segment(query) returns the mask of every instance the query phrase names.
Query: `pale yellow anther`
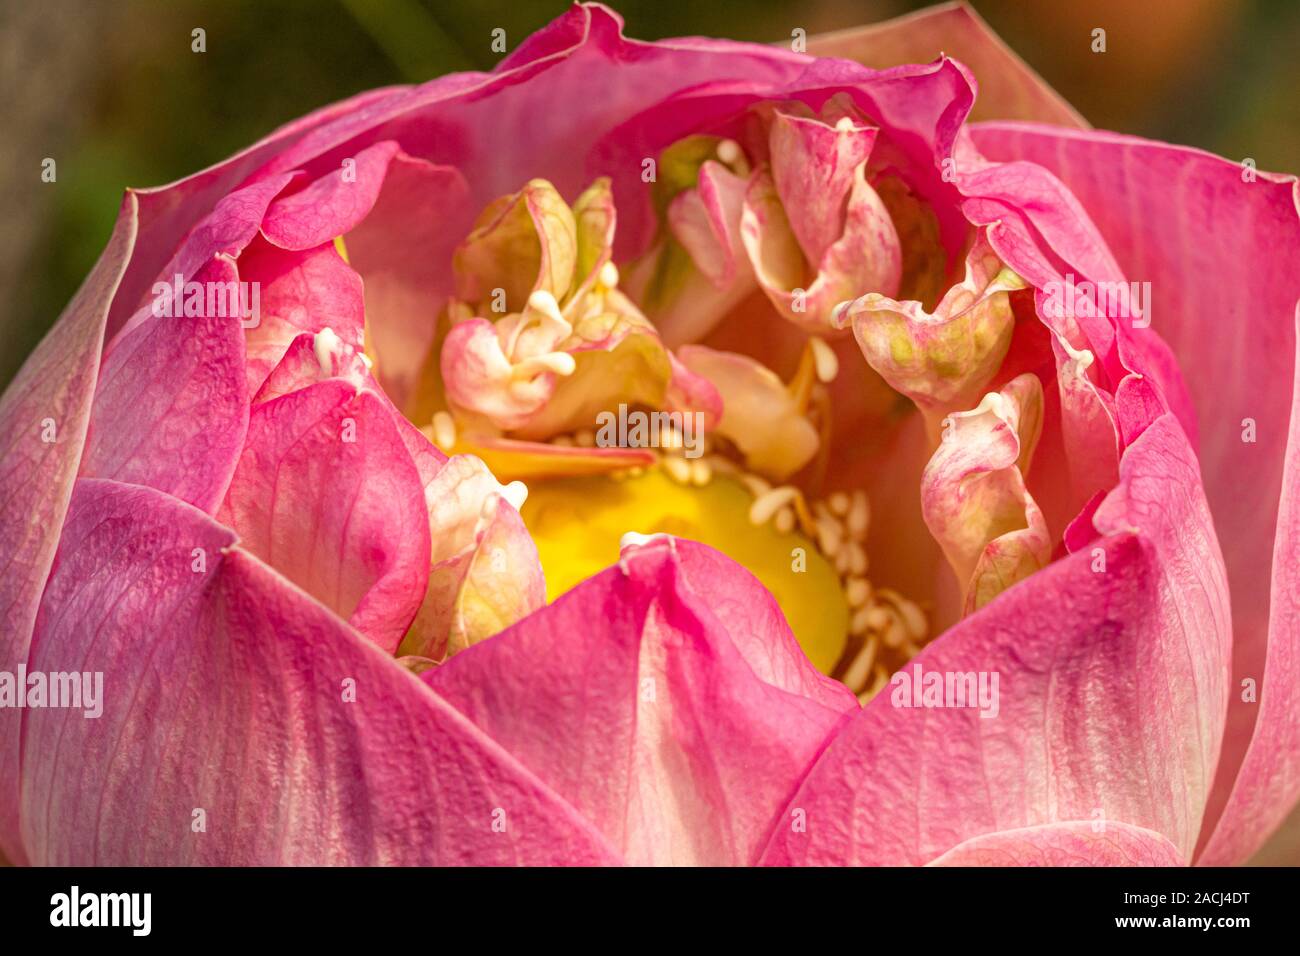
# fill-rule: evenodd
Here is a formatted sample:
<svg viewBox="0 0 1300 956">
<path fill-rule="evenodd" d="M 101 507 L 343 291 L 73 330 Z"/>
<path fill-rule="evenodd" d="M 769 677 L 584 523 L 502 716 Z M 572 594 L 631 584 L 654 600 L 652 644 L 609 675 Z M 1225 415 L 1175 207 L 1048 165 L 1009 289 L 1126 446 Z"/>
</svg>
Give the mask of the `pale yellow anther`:
<svg viewBox="0 0 1300 956">
<path fill-rule="evenodd" d="M 568 376 L 573 374 L 576 368 L 576 363 L 572 355 L 565 352 L 551 352 L 523 359 L 514 366 L 511 373 L 517 384 L 522 380 L 530 379 L 537 374 L 543 372 L 549 372 L 562 376 Z"/>
<path fill-rule="evenodd" d="M 872 629 L 873 613 L 876 609 L 872 607 L 865 607 L 854 612 L 850 622 L 850 633 L 854 635 L 861 635 L 866 633 Z"/>
<path fill-rule="evenodd" d="M 434 414 L 432 422 L 435 444 L 444 452 L 448 451 L 456 444 L 457 436 L 457 428 L 453 417 L 448 411 L 439 411 Z"/>
<path fill-rule="evenodd" d="M 313 351 L 322 375 L 334 375 L 333 369 L 334 361 L 343 352 L 343 342 L 328 325 L 315 334 L 313 341 Z"/>
<path fill-rule="evenodd" d="M 677 483 L 685 485 L 691 483 L 691 464 L 686 459 L 669 455 L 662 460 L 663 467 L 668 475 Z"/>
<path fill-rule="evenodd" d="M 778 511 L 773 523 L 777 531 L 784 534 L 788 534 L 792 532 L 796 525 L 796 516 L 793 509 L 787 507 Z"/>
<path fill-rule="evenodd" d="M 1074 349 L 1065 337 L 1058 335 L 1057 340 L 1067 355 L 1066 365 L 1072 369 L 1074 374 L 1080 377 L 1086 377 L 1087 371 L 1095 361 L 1094 353 L 1088 349 Z"/>
<path fill-rule="evenodd" d="M 828 516 L 819 518 L 816 524 L 816 528 L 819 547 L 829 557 L 837 557 L 842 544 L 842 531 L 838 522 Z"/>
<path fill-rule="evenodd" d="M 813 335 L 809 340 L 818 380 L 823 383 L 830 383 L 836 378 L 839 368 L 838 358 L 832 348 L 821 338 Z"/>
<path fill-rule="evenodd" d="M 730 139 L 721 139 L 717 145 L 716 152 L 719 160 L 729 166 L 733 166 L 743 159 L 743 152 L 738 143 Z"/>
<path fill-rule="evenodd" d="M 871 596 L 871 586 L 865 578 L 859 577 L 849 578 L 845 588 L 845 595 L 850 605 L 855 608 L 865 605 Z"/>
<path fill-rule="evenodd" d="M 749 519 L 752 524 L 761 525 L 769 521 L 782 508 L 792 503 L 799 494 L 798 490 L 792 486 L 781 486 L 756 497 L 749 510 Z"/>
<path fill-rule="evenodd" d="M 620 278 L 617 266 L 611 261 L 607 261 L 601 268 L 599 272 L 598 279 L 599 284 L 608 290 L 617 287 Z"/>
<path fill-rule="evenodd" d="M 697 459 L 691 462 L 691 483 L 698 487 L 702 487 L 708 484 L 712 479 L 712 467 L 706 459 Z"/>
<path fill-rule="evenodd" d="M 503 498 L 508 502 L 517 510 L 522 508 L 528 496 L 528 488 L 522 481 L 514 480 L 503 486 L 500 493 Z"/>
<path fill-rule="evenodd" d="M 857 491 L 853 495 L 851 504 L 847 510 L 846 524 L 851 538 L 858 541 L 865 536 L 868 529 L 869 517 L 869 505 L 865 492 Z"/>
<path fill-rule="evenodd" d="M 557 340 L 561 340 L 571 334 L 572 328 L 571 324 L 563 318 L 557 300 L 551 292 L 539 288 L 530 294 L 528 302 L 529 310 L 541 314 L 545 321 L 543 325 L 550 324 L 548 330 Z"/>
<path fill-rule="evenodd" d="M 881 633 L 882 641 L 886 647 L 894 649 L 901 648 L 907 639 L 907 632 L 898 616 L 890 614 L 888 623 Z"/>
<path fill-rule="evenodd" d="M 878 646 L 878 638 L 873 634 L 864 642 L 863 646 L 843 675 L 843 682 L 850 687 L 856 687 L 864 685 L 869 677 L 874 663 Z"/>
</svg>

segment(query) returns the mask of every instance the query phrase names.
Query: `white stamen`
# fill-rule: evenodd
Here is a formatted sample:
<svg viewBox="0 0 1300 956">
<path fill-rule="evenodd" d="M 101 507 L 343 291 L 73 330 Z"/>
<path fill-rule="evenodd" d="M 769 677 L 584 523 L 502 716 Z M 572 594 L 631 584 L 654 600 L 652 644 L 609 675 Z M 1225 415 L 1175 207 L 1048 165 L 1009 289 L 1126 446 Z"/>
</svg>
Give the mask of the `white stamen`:
<svg viewBox="0 0 1300 956">
<path fill-rule="evenodd" d="M 858 577 L 849 578 L 844 589 L 846 598 L 851 607 L 858 608 L 866 604 L 871 597 L 871 586 L 865 578 Z"/>
<path fill-rule="evenodd" d="M 749 512 L 749 520 L 752 525 L 764 525 L 783 507 L 793 502 L 799 493 L 795 487 L 786 485 L 776 488 L 757 497 L 751 505 Z"/>
<path fill-rule="evenodd" d="M 842 529 L 838 522 L 827 515 L 818 519 L 816 523 L 816 529 L 819 547 L 828 558 L 834 558 L 838 556 L 842 543 Z"/>
<path fill-rule="evenodd" d="M 743 153 L 738 143 L 730 139 L 722 139 L 718 144 L 716 151 L 719 160 L 729 166 L 734 165 L 743 158 Z"/>
<path fill-rule="evenodd" d="M 969 415 L 973 417 L 982 413 L 991 412 L 1004 422 L 1008 421 L 1012 413 L 1009 400 L 999 392 L 988 392 L 983 398 L 977 407 L 970 412 L 964 414 Z M 963 413 L 955 413 L 961 416 Z"/>
<path fill-rule="evenodd" d="M 864 538 L 868 529 L 869 519 L 869 504 L 865 493 L 859 490 L 853 494 L 852 501 L 847 514 L 846 522 L 850 536 L 856 541 Z"/>
<path fill-rule="evenodd" d="M 847 132 L 852 130 L 857 126 L 849 116 L 843 116 L 835 123 L 835 129 L 839 132 Z"/>
<path fill-rule="evenodd" d="M 691 483 L 691 463 L 685 459 L 673 456 L 666 456 L 661 460 L 666 472 L 676 483 L 685 485 Z"/>
<path fill-rule="evenodd" d="M 543 371 L 550 372 L 563 376 L 568 376 L 573 374 L 576 368 L 576 363 L 572 355 L 566 352 L 551 352 L 527 358 L 517 363 L 512 370 L 512 375 L 517 379 L 526 378 Z"/>
<path fill-rule="evenodd" d="M 613 289 L 618 285 L 619 277 L 619 272 L 615 264 L 611 261 L 607 261 L 601 268 L 598 275 L 598 282 L 607 289 Z"/>
<path fill-rule="evenodd" d="M 823 383 L 829 383 L 835 379 L 838 373 L 839 365 L 838 359 L 832 348 L 821 338 L 814 336 L 809 339 L 817 377 Z"/>
<path fill-rule="evenodd" d="M 1068 340 L 1058 334 L 1057 339 L 1067 354 L 1067 364 L 1072 365 L 1077 376 L 1086 377 L 1086 371 L 1093 363 L 1095 359 L 1094 354 L 1087 348 L 1077 350 L 1072 347 Z"/>
<path fill-rule="evenodd" d="M 856 611 L 852 617 L 850 623 L 850 633 L 854 635 L 860 635 L 872 630 L 872 612 L 875 608 L 865 607 Z"/>
<path fill-rule="evenodd" d="M 630 531 L 622 535 L 620 541 L 620 552 L 630 547 L 643 547 L 659 540 L 667 540 L 671 537 L 665 533 L 656 533 L 648 535 Z"/>
<path fill-rule="evenodd" d="M 899 618 L 893 617 L 882 633 L 882 640 L 886 647 L 895 648 L 901 648 L 907 637 L 906 629 Z"/>
<path fill-rule="evenodd" d="M 850 687 L 857 687 L 865 684 L 874 663 L 878 646 L 878 638 L 873 635 L 868 637 L 848 668 L 843 675 L 843 683 Z"/>
<path fill-rule="evenodd" d="M 528 307 L 549 317 L 562 321 L 558 303 L 554 295 L 547 290 L 539 289 L 531 293 L 528 300 Z"/>
<path fill-rule="evenodd" d="M 697 459 L 691 462 L 691 483 L 699 488 L 708 485 L 712 478 L 712 467 L 706 459 Z"/>
<path fill-rule="evenodd" d="M 777 512 L 774 522 L 774 526 L 779 533 L 786 534 L 793 532 L 797 521 L 795 513 L 792 508 L 786 507 Z"/>
<path fill-rule="evenodd" d="M 553 348 L 572 334 L 572 326 L 563 316 L 554 295 L 547 290 L 539 289 L 530 294 L 525 313 L 517 317 L 512 316 L 500 321 L 497 326 L 498 336 L 505 335 L 504 350 L 508 356 L 516 356 L 519 345 L 519 341 L 525 330 L 531 326 L 535 320 L 539 321 L 549 341 L 548 347 Z"/>
<path fill-rule="evenodd" d="M 334 362 L 343 352 L 343 342 L 330 327 L 324 327 L 321 331 L 315 334 L 313 342 L 313 350 L 322 374 L 327 376 L 334 375 Z"/>
<path fill-rule="evenodd" d="M 891 605 L 898 613 L 898 617 L 910 636 L 915 639 L 920 639 L 926 634 L 927 622 L 924 612 L 913 602 L 904 597 L 898 592 L 889 588 L 881 588 L 878 593 L 881 600 Z"/>
<path fill-rule="evenodd" d="M 510 482 L 501 488 L 500 495 L 518 511 L 524 504 L 528 495 L 528 487 L 521 481 L 515 480 Z"/>
<path fill-rule="evenodd" d="M 432 426 L 434 431 L 435 443 L 442 451 L 448 451 L 456 444 L 457 432 L 455 421 L 451 414 L 445 411 L 439 411 L 433 415 Z"/>
</svg>

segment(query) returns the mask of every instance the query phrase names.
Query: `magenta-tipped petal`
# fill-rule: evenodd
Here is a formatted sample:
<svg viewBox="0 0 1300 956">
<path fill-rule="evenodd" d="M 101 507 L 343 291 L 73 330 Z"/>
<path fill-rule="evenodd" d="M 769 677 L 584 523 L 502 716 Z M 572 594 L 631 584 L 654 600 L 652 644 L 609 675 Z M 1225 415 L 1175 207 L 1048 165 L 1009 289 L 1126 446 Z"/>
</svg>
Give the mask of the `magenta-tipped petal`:
<svg viewBox="0 0 1300 956">
<path fill-rule="evenodd" d="M 0 502 L 0 545 L 3 549 L 5 571 L 0 576 L 0 611 L 5 625 L 0 630 L 0 666 L 17 665 L 27 661 L 34 619 L 59 540 L 87 433 L 107 315 L 132 250 L 138 224 L 138 203 L 128 192 L 106 250 L 52 330 L 25 363 L 0 400 L 0 431 L 6 436 L 0 458 L 0 472 L 6 492 Z M 27 859 L 18 834 L 19 738 L 24 712 L 15 708 L 0 708 L 0 855 L 17 864 Z"/>
<path fill-rule="evenodd" d="M 255 407 L 250 417 L 248 439 L 218 518 L 235 530 L 243 547 L 290 579 L 388 651 L 394 652 L 417 610 L 427 581 L 430 550 L 423 486 L 388 407 L 374 393 L 342 379 L 331 379 Z"/>
<path fill-rule="evenodd" d="M 224 496 L 245 438 L 248 419 L 242 319 L 247 305 L 235 261 L 220 256 L 196 274 L 192 291 L 177 296 L 171 283 L 164 283 L 158 309 L 139 325 L 132 326 L 112 343 L 103 358 L 80 475 L 153 486 L 208 512 L 214 512 Z"/>
<path fill-rule="evenodd" d="M 1175 846 L 1164 836 L 1154 831 L 1102 819 L 1061 823 L 997 832 L 975 837 L 957 846 L 929 863 L 933 866 L 1052 866 L 1126 866 L 1179 866 L 1184 864 Z"/>
<path fill-rule="evenodd" d="M 798 779 L 846 713 L 857 709 L 851 693 L 817 674 L 798 649 L 778 609 L 758 582 L 739 566 L 699 544 L 671 538 L 624 550 L 618 563 L 491 640 L 473 647 L 421 677 L 525 766 L 547 782 L 633 864 L 687 863 L 729 865 L 753 862 Z"/>
<path fill-rule="evenodd" d="M 316 601 L 234 543 L 232 533 L 196 510 L 154 490 L 96 479 L 79 481 L 33 645 L 32 668 L 77 669 L 103 674 L 100 717 L 88 720 L 81 711 L 49 708 L 26 712 L 22 800 L 23 843 L 30 862 L 43 865 L 454 865 L 589 865 L 619 862 L 616 853 L 553 790 L 418 680 Z M 96 637 L 84 639 L 92 620 Z"/>
<path fill-rule="evenodd" d="M 828 746 L 787 806 L 803 811 L 807 828 L 777 827 L 763 856 L 766 863 L 923 865 L 971 839 L 1008 830 L 1099 818 L 1153 831 L 1171 842 L 1183 863 L 1191 859 L 1217 759 L 1226 696 L 1230 640 L 1226 586 L 1193 455 L 1177 423 L 1168 414 L 1151 424 L 1125 455 L 1120 487 L 1101 505 L 1096 518 L 1104 537 L 1016 586 L 930 644 Z M 926 674 L 937 675 L 939 691 L 926 707 Z M 974 693 L 967 695 L 965 678 L 958 698 L 957 675 L 971 675 Z"/>
</svg>

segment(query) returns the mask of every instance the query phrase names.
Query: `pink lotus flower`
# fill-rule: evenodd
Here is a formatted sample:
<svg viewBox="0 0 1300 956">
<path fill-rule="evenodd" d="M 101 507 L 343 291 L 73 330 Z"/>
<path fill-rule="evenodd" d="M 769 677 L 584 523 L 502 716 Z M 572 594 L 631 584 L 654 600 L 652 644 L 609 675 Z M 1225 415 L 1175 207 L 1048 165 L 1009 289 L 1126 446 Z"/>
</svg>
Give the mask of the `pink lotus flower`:
<svg viewBox="0 0 1300 956">
<path fill-rule="evenodd" d="M 630 41 L 609 9 L 582 4 L 527 40 L 493 71 L 366 93 L 298 120 L 224 163 L 160 190 L 127 191 L 110 244 L 65 313 L 3 397 L 1 656 L 11 698 L 0 711 L 0 852 L 14 863 L 689 863 L 712 864 L 1233 863 L 1257 850 L 1300 794 L 1299 433 L 1294 421 L 1297 183 L 1186 148 L 1091 130 L 961 6 L 813 42 L 809 53 L 714 40 Z M 58 674 L 103 674 L 102 715 L 53 706 Z"/>
</svg>

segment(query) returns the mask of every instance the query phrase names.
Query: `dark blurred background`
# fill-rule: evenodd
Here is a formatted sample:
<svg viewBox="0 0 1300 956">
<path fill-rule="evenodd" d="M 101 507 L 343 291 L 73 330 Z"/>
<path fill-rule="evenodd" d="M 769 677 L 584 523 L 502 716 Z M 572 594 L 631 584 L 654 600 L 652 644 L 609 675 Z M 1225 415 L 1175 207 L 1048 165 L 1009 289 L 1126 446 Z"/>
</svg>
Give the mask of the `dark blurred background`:
<svg viewBox="0 0 1300 956">
<path fill-rule="evenodd" d="M 375 86 L 419 82 L 448 71 L 491 68 L 502 56 L 490 50 L 491 30 L 504 27 L 510 46 L 566 9 L 563 0 L 207 0 L 0 0 L 0 189 L 4 197 L 0 245 L 0 386 L 7 382 L 67 302 L 108 238 L 124 187 L 164 184 L 220 160 L 283 123 L 323 104 Z M 1291 0 L 974 0 L 973 4 L 995 30 L 1096 126 L 1194 145 L 1238 159 L 1252 156 L 1262 170 L 1297 171 L 1300 140 L 1296 91 L 1300 84 L 1300 2 Z M 799 26 L 810 35 L 877 21 L 928 5 L 920 0 L 614 0 L 632 36 L 649 40 L 692 33 L 766 42 L 787 41 Z M 57 162 L 57 182 L 41 182 L 41 163 L 48 156 Z M 1107 52 L 1093 54 L 1091 30 L 1106 29 Z M 191 52 L 191 30 L 206 30 L 206 53 Z"/>
</svg>

